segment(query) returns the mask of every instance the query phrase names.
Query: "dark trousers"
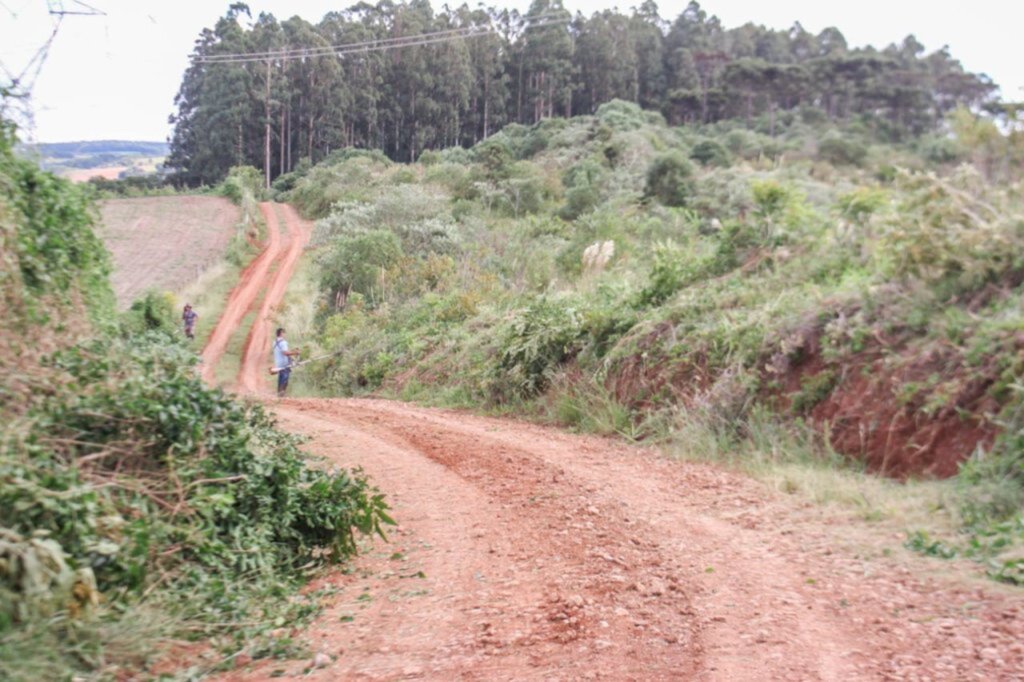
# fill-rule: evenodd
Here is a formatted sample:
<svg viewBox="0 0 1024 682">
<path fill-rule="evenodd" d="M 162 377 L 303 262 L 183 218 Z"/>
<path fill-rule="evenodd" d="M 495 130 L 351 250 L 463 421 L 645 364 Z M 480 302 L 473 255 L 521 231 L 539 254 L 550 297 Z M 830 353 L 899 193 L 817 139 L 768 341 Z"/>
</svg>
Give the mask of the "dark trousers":
<svg viewBox="0 0 1024 682">
<path fill-rule="evenodd" d="M 290 368 L 284 368 L 278 372 L 278 387 L 277 389 L 278 395 L 284 395 L 287 389 L 291 370 Z"/>
</svg>

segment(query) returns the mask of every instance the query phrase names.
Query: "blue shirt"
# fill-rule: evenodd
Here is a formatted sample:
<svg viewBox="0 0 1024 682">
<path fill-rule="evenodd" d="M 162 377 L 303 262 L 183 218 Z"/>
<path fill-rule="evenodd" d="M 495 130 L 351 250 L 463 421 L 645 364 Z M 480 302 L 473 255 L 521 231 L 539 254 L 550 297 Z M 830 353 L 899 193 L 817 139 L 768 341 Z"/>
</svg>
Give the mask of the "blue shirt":
<svg viewBox="0 0 1024 682">
<path fill-rule="evenodd" d="M 284 368 L 290 366 L 290 358 L 285 354 L 288 350 L 288 342 L 283 338 L 275 339 L 273 348 L 274 358 L 274 364 L 276 368 Z"/>
</svg>

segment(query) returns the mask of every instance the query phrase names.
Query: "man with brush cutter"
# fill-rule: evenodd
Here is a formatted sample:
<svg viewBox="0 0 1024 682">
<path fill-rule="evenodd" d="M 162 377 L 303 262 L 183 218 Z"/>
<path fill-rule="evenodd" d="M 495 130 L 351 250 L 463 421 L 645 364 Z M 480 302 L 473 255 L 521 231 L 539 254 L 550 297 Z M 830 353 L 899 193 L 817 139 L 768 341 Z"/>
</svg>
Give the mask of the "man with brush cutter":
<svg viewBox="0 0 1024 682">
<path fill-rule="evenodd" d="M 322 360 L 340 355 L 341 351 L 329 353 L 302 361 L 295 360 L 301 354 L 299 350 L 289 350 L 284 328 L 278 328 L 273 348 L 274 358 L 274 365 L 270 368 L 270 373 L 278 376 L 278 388 L 277 393 L 278 397 L 284 397 L 287 390 L 289 380 L 292 369 L 305 364 Z"/>
<path fill-rule="evenodd" d="M 278 397 L 284 397 L 287 390 L 289 380 L 292 367 L 295 363 L 292 358 L 299 357 L 300 350 L 289 350 L 288 342 L 285 338 L 285 328 L 278 328 L 276 331 L 276 336 L 273 347 L 274 362 L 274 366 L 270 373 L 277 373 L 278 380 L 277 393 Z"/>
</svg>

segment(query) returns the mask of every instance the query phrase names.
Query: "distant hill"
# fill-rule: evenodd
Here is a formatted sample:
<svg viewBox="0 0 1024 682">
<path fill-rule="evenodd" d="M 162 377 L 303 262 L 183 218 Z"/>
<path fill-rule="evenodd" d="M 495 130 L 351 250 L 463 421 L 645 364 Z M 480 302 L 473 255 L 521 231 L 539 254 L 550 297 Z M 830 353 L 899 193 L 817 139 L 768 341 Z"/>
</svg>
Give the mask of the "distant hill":
<svg viewBox="0 0 1024 682">
<path fill-rule="evenodd" d="M 68 177 L 76 181 L 86 180 L 91 175 L 88 171 L 95 169 L 99 175 L 113 179 L 123 175 L 134 175 L 152 173 L 158 170 L 168 153 L 167 142 L 112 140 L 97 140 L 31 144 L 21 145 L 18 150 L 19 154 L 37 161 L 43 168 Z"/>
<path fill-rule="evenodd" d="M 101 155 L 167 156 L 168 146 L 167 142 L 111 140 L 100 140 L 98 141 L 78 141 L 51 143 L 40 143 L 22 146 L 27 151 L 48 159 L 75 159 L 79 157 Z"/>
</svg>

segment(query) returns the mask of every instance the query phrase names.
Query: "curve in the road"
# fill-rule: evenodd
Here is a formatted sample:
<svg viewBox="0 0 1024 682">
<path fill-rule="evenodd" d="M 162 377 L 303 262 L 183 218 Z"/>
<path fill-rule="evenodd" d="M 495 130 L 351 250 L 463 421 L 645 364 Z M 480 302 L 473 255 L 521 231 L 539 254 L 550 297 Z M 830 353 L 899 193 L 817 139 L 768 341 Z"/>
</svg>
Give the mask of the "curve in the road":
<svg viewBox="0 0 1024 682">
<path fill-rule="evenodd" d="M 389 547 L 378 547 L 359 558 L 356 571 L 322 578 L 337 594 L 303 637 L 331 663 L 314 669 L 305 662 L 267 661 L 226 675 L 230 680 L 266 680 L 284 673 L 316 680 L 355 679 L 864 680 L 887 679 L 1018 679 L 1024 663 L 1024 599 L 990 589 L 970 588 L 914 574 L 899 560 L 840 551 L 838 540 L 858 531 L 855 527 L 836 529 L 752 481 L 713 466 L 669 462 L 652 451 L 523 423 L 373 400 L 282 400 L 273 407 L 285 426 L 313 437 L 312 448 L 339 466 L 364 468 L 389 496 L 401 525 Z M 263 394 L 272 320 L 310 232 L 290 207 L 281 207 L 289 237 L 281 234 L 274 205 L 262 205 L 270 236 L 267 249 L 247 271 L 214 335 L 227 339 L 266 290 L 247 342 L 237 385 L 243 390 Z"/>
</svg>

